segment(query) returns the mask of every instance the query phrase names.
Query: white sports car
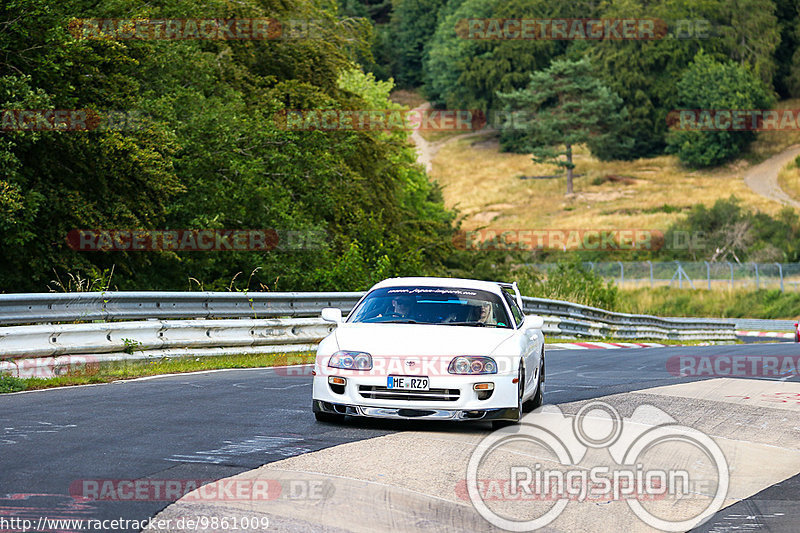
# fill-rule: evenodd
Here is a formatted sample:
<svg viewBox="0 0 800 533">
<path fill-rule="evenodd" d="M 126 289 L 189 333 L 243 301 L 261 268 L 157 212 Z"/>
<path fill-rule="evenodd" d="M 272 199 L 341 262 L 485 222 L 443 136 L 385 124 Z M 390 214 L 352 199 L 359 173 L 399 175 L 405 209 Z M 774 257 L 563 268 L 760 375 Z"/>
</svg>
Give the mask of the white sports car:
<svg viewBox="0 0 800 533">
<path fill-rule="evenodd" d="M 524 410 L 537 408 L 543 401 L 545 366 L 543 319 L 537 316 L 523 316 L 521 295 L 515 284 L 458 279 L 421 277 L 387 279 L 372 287 L 343 321 L 341 309 L 325 308 L 321 318 L 338 324 L 337 328 L 319 344 L 313 374 L 313 412 L 319 421 L 341 421 L 345 415 L 406 419 L 487 420 L 498 426 L 518 422 Z"/>
</svg>

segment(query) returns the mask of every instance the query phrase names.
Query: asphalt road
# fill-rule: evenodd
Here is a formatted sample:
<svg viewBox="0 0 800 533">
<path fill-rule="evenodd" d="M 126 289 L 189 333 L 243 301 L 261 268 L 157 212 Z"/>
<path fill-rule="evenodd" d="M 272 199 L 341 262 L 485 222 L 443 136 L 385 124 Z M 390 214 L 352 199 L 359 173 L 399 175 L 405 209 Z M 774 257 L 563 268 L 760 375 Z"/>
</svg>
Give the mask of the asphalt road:
<svg viewBox="0 0 800 533">
<path fill-rule="evenodd" d="M 283 375 L 269 368 L 184 375 L 0 396 L 0 517 L 30 518 L 55 517 L 142 520 L 153 516 L 171 502 L 167 497 L 154 501 L 83 501 L 70 495 L 84 481 L 153 479 L 206 480 L 219 479 L 284 458 L 410 428 L 441 427 L 441 422 L 434 423 L 351 420 L 342 426 L 317 423 L 310 411 L 311 377 Z M 799 355 L 800 346 L 790 343 L 605 350 L 549 350 L 545 402 L 559 404 L 703 378 L 680 377 L 667 370 L 667 362 L 679 356 L 746 355 L 751 356 Z M 800 522 L 800 511 L 790 503 L 798 500 L 800 482 L 796 477 L 736 505 L 724 510 L 701 530 L 726 532 L 733 525 L 752 521 L 752 512 L 765 530 L 786 531 L 782 525 Z M 779 379 L 798 381 L 797 375 Z"/>
</svg>

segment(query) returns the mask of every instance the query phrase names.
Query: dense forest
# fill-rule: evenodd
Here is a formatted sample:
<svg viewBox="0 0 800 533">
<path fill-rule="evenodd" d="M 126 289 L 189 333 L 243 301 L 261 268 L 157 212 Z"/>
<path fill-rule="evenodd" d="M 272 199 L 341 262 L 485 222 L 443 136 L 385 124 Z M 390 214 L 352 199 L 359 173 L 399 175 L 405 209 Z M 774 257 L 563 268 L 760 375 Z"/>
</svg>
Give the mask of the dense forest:
<svg viewBox="0 0 800 533">
<path fill-rule="evenodd" d="M 764 109 L 777 99 L 800 97 L 800 5 L 794 0 L 627 0 L 559 2 L 533 0 L 340 0 L 344 11 L 354 16 L 370 16 L 376 28 L 372 43 L 374 62 L 365 66 L 379 78 L 392 76 L 401 87 L 420 87 L 433 103 L 457 109 L 501 110 L 498 94 L 527 86 L 532 72 L 542 70 L 558 59 L 590 58 L 598 77 L 623 100 L 629 120 L 614 135 L 591 149 L 600 159 L 633 159 L 670 151 L 679 153 L 688 135 L 668 135 L 667 114 L 674 109 L 732 108 L 739 109 Z M 466 39 L 454 29 L 461 20 L 474 18 L 564 20 L 586 18 L 613 19 L 654 19 L 667 28 L 658 39 Z M 737 154 L 749 136 L 722 132 L 699 136 L 720 146 L 732 146 Z M 513 133 L 504 139 L 506 148 L 515 150 Z M 695 61 L 700 52 L 704 61 Z"/>
<path fill-rule="evenodd" d="M 4 110 L 0 144 L 0 292 L 14 292 L 69 288 L 255 290 L 357 290 L 389 275 L 442 274 L 496 277 L 497 265 L 509 263 L 507 256 L 459 252 L 453 244 L 458 214 L 445 208 L 440 191 L 424 172 L 404 131 L 300 131 L 280 127 L 280 112 L 301 109 L 394 109 L 388 95 L 395 88 L 414 88 L 439 107 L 490 111 L 502 108 L 501 94 L 527 87 L 532 73 L 546 69 L 555 61 L 588 61 L 599 84 L 617 96 L 627 117 L 589 148 L 600 159 L 629 159 L 674 152 L 691 165 L 714 165 L 745 151 L 749 137 L 723 132 L 676 132 L 668 130 L 666 116 L 672 109 L 712 107 L 757 108 L 800 95 L 800 7 L 795 0 L 619 0 L 558 3 L 542 0 L 165 0 L 145 3 L 132 0 L 7 0 L 0 7 L 0 110 Z M 219 230 L 268 229 L 278 235 L 314 235 L 314 246 L 280 247 L 262 251 L 78 251 L 66 237 L 79 229 Z M 654 18 L 665 21 L 671 32 L 662 39 L 612 41 L 463 39 L 455 30 L 460 19 L 477 18 Z M 191 19 L 272 19 L 285 30 L 264 39 L 206 39 L 88 38 L 75 30 L 84 19 L 184 20 Z M 77 131 L 14 128 L 8 110 L 87 110 L 104 126 Z M 757 219 L 784 261 L 798 260 L 796 246 L 786 250 L 783 238 L 800 233 L 795 213 L 787 213 L 779 219 Z M 704 220 L 725 215 L 722 208 L 696 212 L 684 224 L 694 228 Z M 523 149 L 518 132 L 508 131 L 501 138 L 506 150 Z M 734 205 L 736 217 L 756 216 Z M 109 117 L 126 117 L 114 127 Z"/>
<path fill-rule="evenodd" d="M 0 109 L 88 109 L 103 113 L 135 112 L 136 128 L 99 128 L 88 131 L 4 131 L 0 136 L 0 289 L 13 292 L 46 290 L 53 280 L 65 286 L 83 279 L 102 287 L 114 270 L 110 286 L 122 289 L 205 289 L 250 288 L 304 290 L 361 287 L 389 273 L 435 272 L 450 248 L 453 214 L 444 209 L 441 196 L 418 165 L 405 133 L 292 131 L 277 127 L 275 116 L 282 109 L 387 108 L 390 86 L 362 73 L 354 58 L 368 56 L 372 25 L 340 19 L 335 2 L 256 0 L 239 2 L 180 0 L 154 2 L 67 0 L 9 0 L 0 5 Z M 69 248 L 66 237 L 71 230 L 84 229 L 271 229 L 325 236 L 309 248 L 264 251 L 160 252 L 127 251 L 83 252 Z M 313 21 L 321 33 L 266 40 L 207 40 L 81 39 L 70 34 L 70 22 L 77 18 L 183 19 L 190 18 L 269 18 L 281 21 Z"/>
</svg>

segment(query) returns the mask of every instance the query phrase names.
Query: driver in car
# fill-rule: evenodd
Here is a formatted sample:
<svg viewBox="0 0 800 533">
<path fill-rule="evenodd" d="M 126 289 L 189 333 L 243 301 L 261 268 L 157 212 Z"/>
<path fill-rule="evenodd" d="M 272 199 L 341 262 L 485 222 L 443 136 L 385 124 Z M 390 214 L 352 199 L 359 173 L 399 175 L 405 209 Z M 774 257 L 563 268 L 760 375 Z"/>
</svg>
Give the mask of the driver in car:
<svg viewBox="0 0 800 533">
<path fill-rule="evenodd" d="M 393 311 L 392 316 L 395 316 L 403 318 L 408 318 L 410 314 L 412 304 L 414 303 L 414 298 L 406 295 L 396 296 L 392 301 Z"/>
<path fill-rule="evenodd" d="M 470 322 L 475 322 L 483 324 L 490 324 L 492 314 L 491 303 L 487 301 L 482 301 L 477 305 L 473 306 L 471 311 L 470 318 Z"/>
</svg>

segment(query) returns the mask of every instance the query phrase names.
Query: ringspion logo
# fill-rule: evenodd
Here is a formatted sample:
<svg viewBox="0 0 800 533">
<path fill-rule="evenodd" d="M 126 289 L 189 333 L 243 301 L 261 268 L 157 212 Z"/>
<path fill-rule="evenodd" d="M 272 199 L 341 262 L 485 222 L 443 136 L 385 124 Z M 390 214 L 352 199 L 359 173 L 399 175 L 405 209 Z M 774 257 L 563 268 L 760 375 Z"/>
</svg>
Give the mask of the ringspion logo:
<svg viewBox="0 0 800 533">
<path fill-rule="evenodd" d="M 488 435 L 475 448 L 469 460 L 465 479 L 456 484 L 455 491 L 460 498 L 470 501 L 478 513 L 494 526 L 509 531 L 533 531 L 551 524 L 571 502 L 624 502 L 632 513 L 648 526 L 665 531 L 686 531 L 703 523 L 723 506 L 728 493 L 730 474 L 725 456 L 715 441 L 696 429 L 678 424 L 670 415 L 653 405 L 639 405 L 629 417 L 622 417 L 614 407 L 602 401 L 591 401 L 582 406 L 574 417 L 566 417 L 557 406 L 545 406 L 525 418 L 519 426 L 503 428 Z M 663 453 L 664 446 L 681 446 L 682 454 Z"/>
</svg>

